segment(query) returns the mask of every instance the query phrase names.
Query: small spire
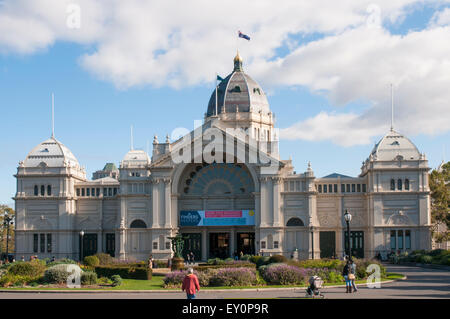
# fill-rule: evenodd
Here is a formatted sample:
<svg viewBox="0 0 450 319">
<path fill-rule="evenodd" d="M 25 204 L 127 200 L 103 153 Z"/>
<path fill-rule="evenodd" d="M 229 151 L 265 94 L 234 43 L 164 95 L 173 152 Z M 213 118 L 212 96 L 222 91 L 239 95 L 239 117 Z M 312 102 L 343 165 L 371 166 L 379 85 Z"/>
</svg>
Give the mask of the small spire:
<svg viewBox="0 0 450 319">
<path fill-rule="evenodd" d="M 393 85 L 392 83 L 390 84 L 391 88 L 391 131 L 394 131 L 394 102 L 393 89 Z"/>
<path fill-rule="evenodd" d="M 170 143 L 170 139 L 168 133 L 166 136 L 166 141 L 165 141 L 168 145 Z"/>
<path fill-rule="evenodd" d="M 133 140 L 133 125 L 131 125 L 130 132 L 131 130 L 130 139 L 130 145 L 132 151 L 134 149 Z"/>
<path fill-rule="evenodd" d="M 55 138 L 54 131 L 54 93 L 52 93 L 52 133 L 51 138 L 55 139 L 53 138 Z"/>
<path fill-rule="evenodd" d="M 237 54 L 234 59 L 234 71 L 241 72 L 243 71 L 243 66 L 242 68 L 243 60 L 239 54 L 239 52 L 237 49 Z"/>
</svg>

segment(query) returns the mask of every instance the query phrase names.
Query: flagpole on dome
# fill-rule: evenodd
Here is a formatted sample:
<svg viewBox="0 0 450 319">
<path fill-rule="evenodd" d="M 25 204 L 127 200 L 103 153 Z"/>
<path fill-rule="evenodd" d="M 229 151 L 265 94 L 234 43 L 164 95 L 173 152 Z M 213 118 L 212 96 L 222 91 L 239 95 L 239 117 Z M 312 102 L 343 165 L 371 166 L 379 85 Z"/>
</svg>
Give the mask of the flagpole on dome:
<svg viewBox="0 0 450 319">
<path fill-rule="evenodd" d="M 216 116 L 218 116 L 218 103 L 217 88 L 218 87 L 217 82 L 218 78 L 218 74 L 216 72 L 215 83 L 215 104 L 216 112 Z"/>
</svg>

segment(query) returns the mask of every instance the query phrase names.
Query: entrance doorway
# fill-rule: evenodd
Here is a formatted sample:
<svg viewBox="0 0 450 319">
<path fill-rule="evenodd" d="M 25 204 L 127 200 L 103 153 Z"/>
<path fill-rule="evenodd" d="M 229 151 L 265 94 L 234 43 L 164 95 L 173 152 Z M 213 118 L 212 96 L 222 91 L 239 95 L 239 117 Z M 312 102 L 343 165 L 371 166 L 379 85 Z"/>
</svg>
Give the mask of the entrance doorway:
<svg viewBox="0 0 450 319">
<path fill-rule="evenodd" d="M 350 239 L 351 255 L 358 258 L 364 258 L 364 232 L 362 231 L 351 231 L 350 234 Z M 347 241 L 347 232 L 345 232 L 344 235 L 344 246 L 346 252 L 348 248 Z"/>
<path fill-rule="evenodd" d="M 245 256 L 245 254 L 254 255 L 255 253 L 255 233 L 253 232 L 249 232 L 247 233 L 237 233 L 237 251 L 238 255 L 242 251 Z"/>
<path fill-rule="evenodd" d="M 93 255 L 97 253 L 97 234 L 85 234 L 83 237 L 79 236 L 79 240 L 80 248 L 83 247 L 83 254 L 80 253 L 80 260 L 85 257 Z M 81 238 L 83 238 L 83 245 L 81 245 Z M 81 253 L 81 248 L 80 251 Z"/>
<path fill-rule="evenodd" d="M 335 241 L 335 232 L 333 231 L 321 231 L 320 234 L 320 258 L 330 258 L 335 257 L 335 250 L 336 246 Z"/>
<path fill-rule="evenodd" d="M 209 236 L 209 257 L 212 258 L 219 258 L 224 259 L 230 257 L 229 246 L 229 233 L 210 233 Z"/>
<path fill-rule="evenodd" d="M 201 255 L 201 244 L 202 234 L 200 233 L 183 233 L 182 235 L 183 237 L 187 237 L 184 241 L 184 246 L 183 248 L 182 255 L 185 260 L 187 259 L 187 254 L 191 252 L 193 252 L 194 256 L 194 260 L 201 260 L 202 256 Z"/>
</svg>

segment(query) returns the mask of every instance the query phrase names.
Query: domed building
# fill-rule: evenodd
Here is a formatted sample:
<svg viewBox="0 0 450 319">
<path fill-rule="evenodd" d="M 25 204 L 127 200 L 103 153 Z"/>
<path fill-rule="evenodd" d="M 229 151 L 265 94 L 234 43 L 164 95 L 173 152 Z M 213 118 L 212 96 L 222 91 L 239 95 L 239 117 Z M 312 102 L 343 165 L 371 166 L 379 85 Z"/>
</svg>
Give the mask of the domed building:
<svg viewBox="0 0 450 319">
<path fill-rule="evenodd" d="M 166 259 L 172 256 L 170 237 L 179 232 L 185 236 L 184 254 L 193 252 L 196 260 L 231 257 L 237 254 L 283 255 L 299 259 L 341 257 L 346 253 L 349 240 L 352 255 L 360 258 L 430 248 L 431 244 L 430 196 L 428 182 L 428 162 L 411 140 L 391 129 L 376 145 L 362 165 L 360 176 L 352 177 L 336 173 L 317 179 L 309 162 L 302 173 L 295 172 L 291 160 L 282 160 L 279 155 L 278 134 L 266 95 L 260 85 L 244 72 L 243 61 L 238 52 L 234 60 L 233 72 L 221 81 L 210 97 L 202 126 L 172 142 L 167 136 L 163 143 L 154 137 L 151 157 L 145 151 L 130 149 L 117 167 L 110 162 L 90 180 L 70 150 L 53 137 L 35 147 L 19 165 L 17 172 L 16 215 L 16 255 L 80 259 L 84 256 L 105 252 L 121 259 L 134 258 L 145 261 L 151 253 L 155 259 Z M 351 216 L 349 236 L 344 216 L 346 210 Z"/>
</svg>

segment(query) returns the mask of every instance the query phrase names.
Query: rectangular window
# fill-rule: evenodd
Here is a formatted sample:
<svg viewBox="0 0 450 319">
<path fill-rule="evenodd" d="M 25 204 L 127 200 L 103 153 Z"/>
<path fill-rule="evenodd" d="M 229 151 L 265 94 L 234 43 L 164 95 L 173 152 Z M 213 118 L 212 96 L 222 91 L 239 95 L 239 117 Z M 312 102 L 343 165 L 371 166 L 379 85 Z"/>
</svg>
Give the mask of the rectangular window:
<svg viewBox="0 0 450 319">
<path fill-rule="evenodd" d="M 403 248 L 403 230 L 398 230 L 398 249 L 402 250 Z"/>
<path fill-rule="evenodd" d="M 36 253 L 38 252 L 38 243 L 39 237 L 38 239 L 38 234 L 33 234 L 33 252 Z"/>
<path fill-rule="evenodd" d="M 354 193 L 356 189 L 355 188 L 355 184 L 352 184 L 352 192 Z"/>
<path fill-rule="evenodd" d="M 45 186 L 43 185 L 41 185 L 41 196 L 44 196 L 45 194 Z"/>
<path fill-rule="evenodd" d="M 117 188 L 114 188 L 113 191 L 114 196 L 117 195 Z"/>
<path fill-rule="evenodd" d="M 165 245 L 166 249 L 169 250 L 170 248 L 170 242 L 166 242 Z"/>
<path fill-rule="evenodd" d="M 318 185 L 318 192 L 321 193 L 322 193 L 322 185 Z"/>
<path fill-rule="evenodd" d="M 80 190 L 78 187 L 76 190 L 76 195 L 79 196 L 80 196 Z"/>
<path fill-rule="evenodd" d="M 361 184 L 357 184 L 357 192 L 361 192 Z"/>
<path fill-rule="evenodd" d="M 112 188 L 108 188 L 108 196 L 112 196 Z"/>
<path fill-rule="evenodd" d="M 288 186 L 288 182 L 285 182 L 284 185 L 284 191 L 287 192 L 289 191 Z"/>
<path fill-rule="evenodd" d="M 295 182 L 296 187 L 296 191 L 300 191 L 300 182 L 298 181 Z"/>
<path fill-rule="evenodd" d="M 336 184 L 334 184 L 334 193 L 337 193 L 338 191 L 338 185 Z"/>
<path fill-rule="evenodd" d="M 295 190 L 294 187 L 294 183 L 292 180 L 290 183 L 290 191 L 294 191 Z"/>
<path fill-rule="evenodd" d="M 326 193 L 327 193 L 327 185 L 325 185 L 327 184 L 323 185 L 323 192 Z"/>
<path fill-rule="evenodd" d="M 91 191 L 91 195 L 94 196 L 95 196 L 95 188 L 92 188 Z"/>
<path fill-rule="evenodd" d="M 106 197 L 107 195 L 107 188 L 103 188 L 103 196 Z"/>
<path fill-rule="evenodd" d="M 406 230 L 405 233 L 405 249 L 411 249 L 411 237 L 410 230 Z"/>
<path fill-rule="evenodd" d="M 81 196 L 85 196 L 85 190 L 83 187 L 81 190 Z"/>
<path fill-rule="evenodd" d="M 391 230 L 390 235 L 390 246 L 391 250 L 396 250 L 396 232 L 395 230 Z"/>
<path fill-rule="evenodd" d="M 99 197 L 100 195 L 100 188 L 96 188 L 96 196 Z"/>
<path fill-rule="evenodd" d="M 47 234 L 47 252 L 50 252 L 48 253 L 52 252 L 52 234 Z"/>
<path fill-rule="evenodd" d="M 274 249 L 278 249 L 279 247 L 279 242 L 278 241 L 274 241 Z"/>
<path fill-rule="evenodd" d="M 329 193 L 332 193 L 332 185 L 331 183 L 328 187 Z"/>
<path fill-rule="evenodd" d="M 45 253 L 45 234 L 40 234 L 40 251 L 41 253 Z"/>
<path fill-rule="evenodd" d="M 266 247 L 266 242 L 265 241 L 261 241 L 261 249 L 265 249 Z"/>
<path fill-rule="evenodd" d="M 346 192 L 349 193 L 350 191 L 350 184 L 346 184 Z"/>
<path fill-rule="evenodd" d="M 86 196 L 90 196 L 90 188 L 87 188 L 86 191 Z"/>
<path fill-rule="evenodd" d="M 345 193 L 345 184 L 341 184 L 341 193 Z"/>
<path fill-rule="evenodd" d="M 156 250 L 158 249 L 158 242 L 153 242 L 153 249 Z"/>
<path fill-rule="evenodd" d="M 364 192 L 365 194 L 366 190 L 366 184 L 362 184 L 362 192 Z"/>
</svg>

